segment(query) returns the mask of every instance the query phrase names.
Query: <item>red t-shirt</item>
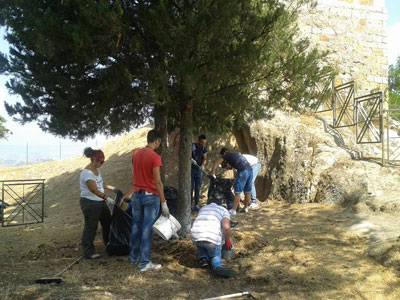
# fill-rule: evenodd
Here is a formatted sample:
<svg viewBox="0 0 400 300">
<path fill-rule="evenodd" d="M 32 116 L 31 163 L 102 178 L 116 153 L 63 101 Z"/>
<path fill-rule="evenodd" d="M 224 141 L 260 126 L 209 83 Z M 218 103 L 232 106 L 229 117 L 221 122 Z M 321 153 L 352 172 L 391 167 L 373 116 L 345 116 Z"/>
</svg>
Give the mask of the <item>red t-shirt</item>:
<svg viewBox="0 0 400 300">
<path fill-rule="evenodd" d="M 155 187 L 155 183 L 153 175 L 153 168 L 158 167 L 162 167 L 162 163 L 161 158 L 153 149 L 149 148 L 144 148 L 134 151 L 132 156 L 133 170 L 133 175 L 134 193 L 140 190 L 144 190 L 153 194 L 158 195 Z"/>
</svg>

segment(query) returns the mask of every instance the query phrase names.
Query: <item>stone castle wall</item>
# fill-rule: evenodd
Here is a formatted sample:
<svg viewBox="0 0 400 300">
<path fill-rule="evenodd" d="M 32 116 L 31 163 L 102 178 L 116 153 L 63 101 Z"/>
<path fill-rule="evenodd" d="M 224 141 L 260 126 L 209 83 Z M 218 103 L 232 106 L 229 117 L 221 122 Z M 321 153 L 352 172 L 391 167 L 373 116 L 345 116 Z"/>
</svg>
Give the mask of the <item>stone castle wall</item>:
<svg viewBox="0 0 400 300">
<path fill-rule="evenodd" d="M 303 8 L 299 21 L 300 32 L 311 40 L 312 44 L 322 50 L 330 50 L 329 62 L 339 73 L 335 81 L 335 85 L 354 80 L 356 85 L 356 96 L 368 94 L 374 89 L 387 90 L 388 80 L 388 71 L 385 0 L 318 0 L 316 8 Z"/>
</svg>

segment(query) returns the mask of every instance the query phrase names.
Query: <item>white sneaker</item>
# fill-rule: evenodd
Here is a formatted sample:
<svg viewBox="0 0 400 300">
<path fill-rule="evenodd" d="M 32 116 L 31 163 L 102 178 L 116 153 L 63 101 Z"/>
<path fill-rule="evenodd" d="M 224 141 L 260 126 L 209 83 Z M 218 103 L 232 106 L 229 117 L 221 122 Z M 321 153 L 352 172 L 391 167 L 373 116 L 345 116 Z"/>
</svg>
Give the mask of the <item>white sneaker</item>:
<svg viewBox="0 0 400 300">
<path fill-rule="evenodd" d="M 97 254 L 93 254 L 90 256 L 85 258 L 88 259 L 97 259 L 101 258 L 101 255 L 96 253 Z"/>
<path fill-rule="evenodd" d="M 249 207 L 250 209 L 254 209 L 258 208 L 258 204 L 256 203 L 251 203 Z"/>
<path fill-rule="evenodd" d="M 237 214 L 236 210 L 230 209 L 229 211 L 230 215 L 231 215 L 233 216 Z"/>
<path fill-rule="evenodd" d="M 153 264 L 152 262 L 148 262 L 143 268 L 139 269 L 141 273 L 146 271 L 158 269 L 162 267 L 161 264 Z"/>
</svg>

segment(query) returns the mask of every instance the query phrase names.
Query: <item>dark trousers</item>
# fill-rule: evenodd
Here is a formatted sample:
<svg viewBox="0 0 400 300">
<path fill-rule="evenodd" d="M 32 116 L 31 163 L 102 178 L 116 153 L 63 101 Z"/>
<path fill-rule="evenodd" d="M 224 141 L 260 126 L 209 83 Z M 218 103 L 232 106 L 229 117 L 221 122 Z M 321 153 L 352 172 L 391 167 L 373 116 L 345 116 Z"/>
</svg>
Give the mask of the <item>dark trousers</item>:
<svg viewBox="0 0 400 300">
<path fill-rule="evenodd" d="M 194 199 L 194 205 L 198 205 L 199 203 L 200 193 L 200 189 L 202 185 L 202 172 L 199 168 L 193 167 L 192 166 L 191 173 L 191 199 L 193 203 L 193 197 Z M 194 198 L 193 195 L 193 189 L 194 191 Z"/>
<path fill-rule="evenodd" d="M 100 221 L 102 228 L 102 233 L 103 239 L 105 246 L 109 242 L 111 219 L 111 214 L 109 209 L 104 201 L 96 201 L 85 198 L 80 198 L 80 204 L 84 217 L 84 227 L 82 237 L 82 243 L 83 253 L 86 258 L 89 257 L 95 253 L 95 248 L 93 244 L 98 226 L 98 222 Z"/>
</svg>

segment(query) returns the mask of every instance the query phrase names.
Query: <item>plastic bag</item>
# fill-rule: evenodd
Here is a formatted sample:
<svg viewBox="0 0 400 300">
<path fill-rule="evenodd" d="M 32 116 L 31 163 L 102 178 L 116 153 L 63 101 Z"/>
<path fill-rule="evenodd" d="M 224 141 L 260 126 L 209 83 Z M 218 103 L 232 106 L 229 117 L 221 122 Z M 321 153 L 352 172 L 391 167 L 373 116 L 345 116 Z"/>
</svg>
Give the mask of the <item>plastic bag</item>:
<svg viewBox="0 0 400 300">
<path fill-rule="evenodd" d="M 128 208 L 125 212 L 117 203 L 113 208 L 111 230 L 109 243 L 108 243 L 106 248 L 108 255 L 112 256 L 113 255 L 120 256 L 129 254 L 129 249 L 131 229 L 132 211 Z M 122 197 L 122 192 L 118 191 L 115 201 L 118 203 Z"/>
<path fill-rule="evenodd" d="M 130 202 L 128 208 L 125 212 L 119 205 L 115 205 L 113 210 L 112 217 L 112 223 L 111 228 L 110 239 L 108 244 L 106 248 L 108 255 L 112 256 L 113 255 L 118 256 L 125 255 L 129 255 L 129 249 L 132 221 L 132 206 Z M 177 215 L 177 208 L 178 192 L 176 188 L 168 186 L 164 186 L 164 194 L 169 208 L 170 214 Z M 122 192 L 118 191 L 115 201 L 118 203 L 122 197 Z M 159 214 L 161 216 L 161 208 Z"/>
<path fill-rule="evenodd" d="M 178 192 L 176 188 L 171 186 L 164 186 L 164 196 L 167 202 L 168 208 L 171 215 L 177 216 L 178 210 Z M 161 206 L 160 208 L 159 217 L 161 214 Z"/>
<path fill-rule="evenodd" d="M 234 199 L 234 195 L 232 189 L 233 184 L 234 180 L 232 179 L 218 178 L 211 181 L 210 180 L 210 184 L 208 192 L 208 199 L 207 204 L 214 203 L 215 203 L 224 207 L 228 209 L 228 210 L 232 208 Z"/>
</svg>

